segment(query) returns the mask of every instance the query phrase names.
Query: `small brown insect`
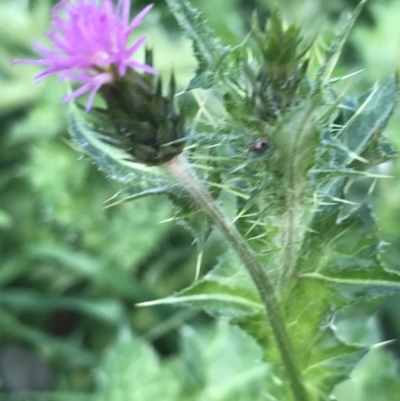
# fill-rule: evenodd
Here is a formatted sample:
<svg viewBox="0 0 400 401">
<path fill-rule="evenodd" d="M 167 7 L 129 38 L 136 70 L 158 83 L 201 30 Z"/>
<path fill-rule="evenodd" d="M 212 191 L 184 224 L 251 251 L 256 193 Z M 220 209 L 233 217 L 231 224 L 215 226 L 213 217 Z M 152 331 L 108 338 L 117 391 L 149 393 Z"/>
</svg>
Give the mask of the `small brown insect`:
<svg viewBox="0 0 400 401">
<path fill-rule="evenodd" d="M 249 151 L 259 154 L 265 152 L 270 146 L 270 141 L 266 138 L 259 138 L 249 145 Z"/>
</svg>

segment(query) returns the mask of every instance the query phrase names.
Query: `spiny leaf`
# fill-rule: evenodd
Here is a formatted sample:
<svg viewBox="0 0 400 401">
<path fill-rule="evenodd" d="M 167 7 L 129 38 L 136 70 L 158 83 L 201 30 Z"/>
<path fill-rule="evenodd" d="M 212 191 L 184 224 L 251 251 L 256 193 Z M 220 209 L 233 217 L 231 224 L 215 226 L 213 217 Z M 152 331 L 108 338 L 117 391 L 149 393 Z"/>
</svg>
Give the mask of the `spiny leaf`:
<svg viewBox="0 0 400 401">
<path fill-rule="evenodd" d="M 349 165 L 354 168 L 366 169 L 388 160 L 397 153 L 393 146 L 388 143 L 382 135 L 383 132 L 398 103 L 399 97 L 399 80 L 397 75 L 378 88 L 372 99 L 368 102 L 363 111 L 357 116 L 355 120 L 343 133 L 343 140 L 349 148 L 368 161 L 367 166 L 363 166 L 358 160 L 355 160 Z M 355 100 L 359 108 L 368 98 L 368 93 Z M 347 158 L 344 163 L 348 163 L 351 159 Z"/>
<path fill-rule="evenodd" d="M 331 299 L 337 307 L 342 307 L 360 298 L 367 299 L 400 292 L 400 276 L 398 272 L 386 270 L 380 259 L 380 252 L 382 245 L 378 236 L 378 231 L 369 206 L 362 205 L 345 218 L 339 218 L 340 207 L 330 216 L 330 220 L 335 220 L 332 225 L 324 227 L 324 236 L 321 235 L 321 230 L 317 229 L 307 235 L 303 248 L 303 254 L 297 267 L 297 271 L 301 282 L 305 285 L 310 280 L 314 282 L 311 286 L 315 285 L 315 281 L 324 282 L 326 287 L 332 291 Z M 307 263 L 312 259 L 316 263 Z"/>
<path fill-rule="evenodd" d="M 182 338 L 181 343 L 182 357 L 177 364 L 178 368 L 177 373 L 185 382 L 185 393 L 188 400 L 211 400 L 215 401 L 230 400 L 241 401 L 256 400 L 265 400 L 265 392 L 271 393 L 275 388 L 266 388 L 266 382 L 272 379 L 273 375 L 269 366 L 261 361 L 261 350 L 255 341 L 237 327 L 230 326 L 225 322 L 219 322 L 215 330 L 199 330 L 188 327 L 182 328 Z"/>
<path fill-rule="evenodd" d="M 237 324 L 245 331 L 258 341 L 265 355 L 268 346 L 264 340 L 265 330 L 269 343 L 271 334 L 269 326 L 265 324 L 266 318 L 263 305 L 253 283 L 245 270 L 241 268 L 239 260 L 233 252 L 228 252 L 221 259 L 217 266 L 203 278 L 195 283 L 191 286 L 169 297 L 140 304 L 138 306 L 149 306 L 167 304 L 180 305 L 184 305 L 191 308 L 204 309 L 210 314 L 215 317 L 226 319 Z M 269 349 L 273 352 L 274 348 Z"/>
<path fill-rule="evenodd" d="M 335 181 L 320 202 L 315 212 L 303 242 L 292 279 L 292 284 L 284 302 L 286 319 L 297 357 L 306 372 L 318 360 L 319 369 L 314 372 L 317 376 L 322 374 L 322 366 L 326 366 L 325 379 L 318 386 L 325 394 L 329 394 L 335 382 L 332 378 L 329 365 L 325 361 L 326 351 L 331 355 L 329 359 L 341 364 L 359 361 L 365 350 L 339 344 L 331 348 L 333 337 L 331 323 L 335 310 L 351 304 L 360 299 L 371 299 L 378 296 L 388 295 L 400 292 L 400 274 L 386 270 L 381 263 L 379 253 L 382 245 L 379 240 L 377 228 L 369 207 L 363 205 L 357 208 L 349 215 L 341 217 L 343 203 L 338 200 L 344 197 L 345 178 L 340 178 Z"/>
<path fill-rule="evenodd" d="M 368 350 L 364 348 L 343 344 L 336 338 L 330 329 L 325 329 L 321 337 L 321 344 L 317 344 L 313 345 L 313 349 L 319 351 L 312 354 L 309 362 L 309 366 L 303 371 L 303 376 L 309 387 L 310 393 L 314 395 L 316 399 L 327 399 L 335 386 L 339 383 L 350 378 L 350 374 L 357 363 L 367 354 Z"/>
<path fill-rule="evenodd" d="M 333 168 L 329 169 L 313 169 L 309 171 L 309 177 L 314 184 L 318 179 L 319 174 L 325 178 L 332 179 L 342 177 L 352 177 L 354 178 L 359 177 L 382 178 L 389 178 L 381 174 L 371 173 L 373 172 L 355 170 L 350 168 Z"/>
<path fill-rule="evenodd" d="M 400 292 L 400 273 L 386 270 L 380 259 L 380 251 L 383 243 L 379 240 L 378 229 L 370 209 L 367 205 L 362 205 L 346 216 L 340 217 L 343 203 L 337 200 L 344 197 L 344 187 L 347 181 L 343 178 L 337 180 L 332 184 L 315 213 L 303 242 L 301 255 L 298 260 L 295 274 L 302 278 L 308 277 L 314 280 L 324 280 L 329 283 L 337 295 L 332 299 L 338 307 L 342 307 L 360 297 L 369 298 L 387 293 Z M 295 286 L 304 285 L 308 280 L 300 279 Z"/>
<path fill-rule="evenodd" d="M 331 75 L 341 54 L 342 50 L 355 23 L 364 6 L 368 0 L 361 0 L 356 8 L 343 27 L 341 32 L 337 35 L 336 39 L 328 50 L 326 54 L 324 63 L 320 68 L 317 74 L 315 89 L 318 93 L 321 90 L 326 81 Z"/>
<path fill-rule="evenodd" d="M 193 41 L 194 52 L 199 64 L 196 72 L 196 76 L 190 82 L 187 90 L 198 88 L 210 88 L 222 78 L 228 74 L 230 69 L 228 67 L 229 62 L 228 58 L 233 53 L 230 47 L 223 46 L 219 39 L 215 37 L 198 10 L 191 5 L 188 1 L 182 0 L 166 0 L 167 4 L 185 33 L 187 37 Z"/>
<path fill-rule="evenodd" d="M 213 316 L 229 320 L 240 327 L 258 342 L 263 351 L 265 360 L 275 366 L 280 366 L 280 357 L 275 347 L 271 331 L 261 302 L 254 287 L 246 273 L 240 266 L 234 255 L 228 254 L 220 262 L 216 268 L 201 280 L 185 290 L 172 296 L 149 304 L 182 304 L 196 308 L 202 307 Z M 366 350 L 355 347 L 346 346 L 336 339 L 330 326 L 320 330 L 313 325 L 308 328 L 305 320 L 309 317 L 299 313 L 298 318 L 301 322 L 301 326 L 289 320 L 288 330 L 294 342 L 299 364 L 310 386 L 311 392 L 328 394 L 334 385 L 349 375 L 353 367 L 349 362 L 356 362 L 365 354 Z M 316 314 L 319 325 L 325 319 L 327 314 L 331 315 L 330 311 L 325 308 L 321 313 Z M 314 308 L 311 304 L 309 312 L 314 313 Z M 287 388 L 283 386 L 280 390 L 286 392 Z M 329 305 L 329 299 L 325 299 L 327 305 Z"/>
<path fill-rule="evenodd" d="M 142 304 L 140 305 L 177 304 L 183 303 L 189 306 L 197 308 L 204 308 L 213 315 L 222 317 L 238 317 L 238 315 L 244 315 L 258 313 L 263 310 L 263 307 L 253 285 L 249 279 L 248 275 L 245 270 L 238 269 L 238 262 L 235 255 L 228 253 L 219 263 L 216 268 L 206 275 L 203 279 L 198 281 L 189 287 L 172 296 L 155 301 Z"/>
<path fill-rule="evenodd" d="M 100 168 L 112 178 L 125 184 L 129 192 L 140 193 L 149 189 L 158 188 L 159 192 L 167 193 L 172 184 L 166 173 L 161 168 L 153 167 L 149 167 L 142 164 L 133 162 L 130 156 L 125 152 L 116 146 L 112 146 L 104 140 L 102 135 L 93 124 L 89 123 L 84 113 L 80 112 L 77 106 L 71 103 L 69 111 L 69 118 L 68 122 L 70 135 L 75 143 L 98 164 Z"/>
<path fill-rule="evenodd" d="M 333 131 L 332 127 L 325 127 L 321 133 L 321 146 L 318 151 L 316 163 L 309 171 L 308 175 L 314 187 L 322 187 L 332 178 L 343 176 L 372 175 L 368 171 L 373 167 L 390 159 L 397 154 L 396 150 L 382 134 L 397 105 L 399 96 L 399 86 L 398 77 L 395 76 L 379 87 L 375 87 L 358 98 L 345 98 L 339 108 L 340 112 L 331 125 L 334 127 L 339 126 L 339 130 Z"/>
</svg>

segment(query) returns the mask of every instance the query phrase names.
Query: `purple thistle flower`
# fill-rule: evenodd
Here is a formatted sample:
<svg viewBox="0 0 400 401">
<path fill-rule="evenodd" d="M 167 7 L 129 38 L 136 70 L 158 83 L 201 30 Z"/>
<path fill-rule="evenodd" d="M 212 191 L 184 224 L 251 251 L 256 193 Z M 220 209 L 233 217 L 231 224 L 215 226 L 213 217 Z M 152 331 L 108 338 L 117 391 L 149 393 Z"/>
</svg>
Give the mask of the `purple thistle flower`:
<svg viewBox="0 0 400 401">
<path fill-rule="evenodd" d="M 84 84 L 82 86 L 64 98 L 62 102 L 68 102 L 89 91 L 90 95 L 86 105 L 86 111 L 90 110 L 95 96 L 101 86 L 112 82 L 124 76 L 128 68 L 138 69 L 150 74 L 158 74 L 153 67 L 131 59 L 134 54 L 145 41 L 145 36 L 141 36 L 133 45 L 128 46 L 129 36 L 134 29 L 141 24 L 143 18 L 152 8 L 153 4 L 148 5 L 130 22 L 130 0 L 119 0 L 116 6 L 109 0 L 63 0 L 52 9 L 51 30 L 45 34 L 52 41 L 54 50 L 47 48 L 40 43 L 35 44 L 34 50 L 44 58 L 37 60 L 14 60 L 13 64 L 34 64 L 44 66 L 46 69 L 35 77 L 36 83 L 57 72 L 61 81 L 67 79 Z"/>
</svg>

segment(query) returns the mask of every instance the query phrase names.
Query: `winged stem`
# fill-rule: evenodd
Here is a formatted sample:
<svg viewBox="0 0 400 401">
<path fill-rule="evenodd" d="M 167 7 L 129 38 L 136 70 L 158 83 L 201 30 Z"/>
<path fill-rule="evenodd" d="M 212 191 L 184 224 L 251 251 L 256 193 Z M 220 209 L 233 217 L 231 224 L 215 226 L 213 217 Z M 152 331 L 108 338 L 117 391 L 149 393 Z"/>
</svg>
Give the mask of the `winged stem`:
<svg viewBox="0 0 400 401">
<path fill-rule="evenodd" d="M 197 204 L 208 216 L 221 232 L 230 245 L 235 251 L 246 268 L 255 284 L 264 305 L 268 321 L 271 326 L 273 333 L 290 385 L 294 401 L 308 401 L 308 397 L 300 371 L 296 361 L 287 330 L 275 295 L 275 291 L 271 281 L 267 274 L 257 260 L 253 252 L 245 240 L 240 234 L 233 223 L 229 220 L 197 176 L 187 159 L 181 154 L 163 165 L 183 186 Z"/>
</svg>

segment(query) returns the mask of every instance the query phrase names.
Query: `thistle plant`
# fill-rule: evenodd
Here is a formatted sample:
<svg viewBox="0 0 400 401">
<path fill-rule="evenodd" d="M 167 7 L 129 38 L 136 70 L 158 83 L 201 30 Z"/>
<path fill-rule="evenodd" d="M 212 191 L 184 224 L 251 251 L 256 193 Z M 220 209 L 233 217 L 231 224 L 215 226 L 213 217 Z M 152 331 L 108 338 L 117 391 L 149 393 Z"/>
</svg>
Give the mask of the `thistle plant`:
<svg viewBox="0 0 400 401">
<path fill-rule="evenodd" d="M 103 1 L 99 6 L 96 2 L 83 0 L 73 1 L 64 0 L 57 4 L 52 11 L 52 28 L 46 35 L 53 43 L 55 49 L 49 49 L 40 43 L 36 44 L 33 49 L 44 58 L 37 60 L 15 60 L 14 63 L 19 64 L 26 63 L 44 66 L 45 70 L 36 76 L 36 83 L 55 73 L 59 74 L 60 80 L 66 80 L 75 81 L 83 84 L 80 88 L 65 97 L 64 101 L 68 102 L 89 91 L 90 95 L 86 105 L 86 110 L 90 111 L 95 95 L 102 86 L 117 81 L 124 76 L 129 68 L 135 68 L 151 74 L 157 73 L 153 67 L 131 59 L 134 54 L 145 41 L 145 35 L 135 41 L 133 45 L 127 46 L 130 34 L 141 22 L 143 18 L 151 9 L 152 5 L 148 6 L 130 22 L 130 1 L 120 1 L 115 9 L 111 0 Z"/>
<path fill-rule="evenodd" d="M 216 38 L 199 11 L 185 0 L 165 0 L 186 35 L 192 41 L 198 67 L 186 90 L 207 89 L 222 103 L 223 113 L 216 115 L 209 108 L 207 121 L 185 118 L 185 108 L 177 103 L 175 78 L 171 76 L 166 95 L 153 65 L 153 53 L 147 49 L 144 62 L 131 59 L 146 38 L 141 37 L 129 45 L 131 34 L 153 6 L 148 6 L 129 23 L 130 0 L 120 0 L 116 6 L 109 0 L 64 0 L 53 9 L 51 31 L 47 34 L 55 48 L 34 47 L 43 59 L 15 61 L 43 65 L 46 69 L 36 77 L 38 81 L 56 73 L 61 79 L 83 84 L 63 100 L 69 102 L 69 130 L 74 142 L 112 178 L 120 182 L 126 200 L 166 193 L 176 208 L 176 219 L 192 231 L 201 250 L 214 226 L 226 241 L 228 249 L 216 268 L 180 292 L 160 300 L 153 300 L 141 305 L 174 304 L 204 309 L 213 316 L 227 320 L 238 326 L 257 342 L 263 351 L 264 362 L 271 367 L 265 382 L 267 399 L 303 401 L 328 400 L 335 386 L 346 378 L 368 350 L 357 345 L 344 343 L 335 333 L 336 312 L 358 300 L 386 296 L 400 291 L 400 275 L 385 268 L 380 257 L 383 245 L 367 198 L 349 208 L 347 189 L 359 178 L 379 179 L 376 166 L 392 158 L 397 152 L 383 136 L 383 131 L 397 104 L 398 80 L 396 75 L 354 99 L 335 86 L 345 78 L 333 76 L 335 66 L 352 26 L 366 1 L 362 0 L 313 70 L 316 42 L 304 40 L 300 29 L 294 25 L 286 26 L 277 9 L 273 10 L 265 26 L 259 26 L 256 14 L 253 20 L 252 41 L 230 48 Z M 75 99 L 90 91 L 85 108 L 79 105 Z M 229 217 L 222 199 L 235 214 Z M 94 103 L 97 94 L 104 102 Z"/>
</svg>

